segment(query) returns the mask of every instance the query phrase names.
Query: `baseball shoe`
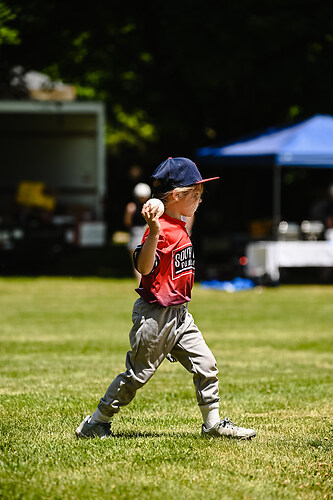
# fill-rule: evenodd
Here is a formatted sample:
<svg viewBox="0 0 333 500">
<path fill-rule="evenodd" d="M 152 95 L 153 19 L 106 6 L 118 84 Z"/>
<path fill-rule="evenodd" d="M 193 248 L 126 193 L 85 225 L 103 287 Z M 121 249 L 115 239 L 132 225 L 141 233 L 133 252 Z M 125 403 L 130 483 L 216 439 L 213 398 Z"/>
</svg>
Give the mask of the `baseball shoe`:
<svg viewBox="0 0 333 500">
<path fill-rule="evenodd" d="M 225 437 L 232 438 L 240 440 L 252 439 L 256 436 L 256 432 L 252 429 L 248 429 L 236 426 L 235 424 L 226 417 L 212 427 L 208 429 L 206 427 L 203 423 L 202 428 L 202 437 Z"/>
<path fill-rule="evenodd" d="M 75 432 L 77 438 L 87 438 L 85 439 L 99 437 L 100 439 L 104 439 L 112 436 L 110 426 L 111 428 L 111 423 L 105 423 L 101 422 L 89 424 L 89 420 L 92 418 L 89 414 L 81 423 Z"/>
</svg>

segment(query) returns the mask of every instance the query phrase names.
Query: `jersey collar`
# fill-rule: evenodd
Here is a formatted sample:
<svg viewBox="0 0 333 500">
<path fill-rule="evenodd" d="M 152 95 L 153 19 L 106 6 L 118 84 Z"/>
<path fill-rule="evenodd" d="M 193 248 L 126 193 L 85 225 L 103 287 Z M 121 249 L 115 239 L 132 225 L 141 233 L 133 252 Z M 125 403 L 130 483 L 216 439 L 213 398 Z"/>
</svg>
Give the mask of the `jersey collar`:
<svg viewBox="0 0 333 500">
<path fill-rule="evenodd" d="M 164 219 L 170 223 L 177 224 L 183 227 L 187 226 L 186 225 L 186 222 L 179 219 L 173 218 L 169 216 L 165 213 L 161 216 L 161 219 Z"/>
</svg>

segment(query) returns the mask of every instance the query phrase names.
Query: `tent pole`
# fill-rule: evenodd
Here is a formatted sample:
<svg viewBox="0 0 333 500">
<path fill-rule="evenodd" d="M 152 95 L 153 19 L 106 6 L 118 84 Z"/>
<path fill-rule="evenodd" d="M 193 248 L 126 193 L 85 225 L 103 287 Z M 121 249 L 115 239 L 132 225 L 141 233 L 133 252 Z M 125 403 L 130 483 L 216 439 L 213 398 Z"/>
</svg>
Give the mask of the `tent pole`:
<svg viewBox="0 0 333 500">
<path fill-rule="evenodd" d="M 273 230 L 274 240 L 278 240 L 278 230 L 279 224 L 281 220 L 281 166 L 277 165 L 274 165 L 273 174 Z"/>
</svg>

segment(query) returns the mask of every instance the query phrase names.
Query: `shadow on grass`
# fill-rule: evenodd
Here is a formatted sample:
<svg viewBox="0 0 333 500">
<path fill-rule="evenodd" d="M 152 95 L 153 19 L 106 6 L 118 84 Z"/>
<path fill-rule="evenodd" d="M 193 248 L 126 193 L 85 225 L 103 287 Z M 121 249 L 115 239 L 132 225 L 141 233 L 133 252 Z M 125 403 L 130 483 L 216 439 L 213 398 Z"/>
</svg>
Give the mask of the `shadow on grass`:
<svg viewBox="0 0 333 500">
<path fill-rule="evenodd" d="M 201 438 L 200 434 L 196 433 L 184 432 L 152 432 L 130 431 L 126 431 L 122 432 L 113 432 L 111 437 L 116 438 L 128 438 L 132 439 L 141 438 L 187 438 L 192 438 L 196 439 Z"/>
</svg>

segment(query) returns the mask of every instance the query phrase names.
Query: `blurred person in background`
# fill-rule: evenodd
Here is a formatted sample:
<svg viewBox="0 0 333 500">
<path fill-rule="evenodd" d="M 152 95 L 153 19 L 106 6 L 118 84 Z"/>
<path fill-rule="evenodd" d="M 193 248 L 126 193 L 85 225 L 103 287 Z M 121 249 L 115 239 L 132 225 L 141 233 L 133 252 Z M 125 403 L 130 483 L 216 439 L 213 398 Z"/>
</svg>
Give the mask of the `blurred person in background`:
<svg viewBox="0 0 333 500">
<path fill-rule="evenodd" d="M 316 220 L 321 221 L 324 225 L 325 229 L 333 229 L 333 183 L 329 185 L 326 197 L 316 202 L 310 209 L 310 216 L 311 220 Z"/>
<path fill-rule="evenodd" d="M 328 194 L 329 194 L 329 198 L 326 203 L 324 210 L 324 220 L 325 228 L 328 229 L 333 229 L 333 185 L 332 183 L 329 187 Z"/>
<path fill-rule="evenodd" d="M 132 256 L 135 249 L 141 242 L 146 229 L 146 222 L 141 213 L 143 205 L 151 197 L 151 189 L 148 184 L 140 182 L 133 188 L 133 201 L 129 202 L 126 206 L 124 214 L 124 224 L 129 233 L 128 249 L 130 254 L 131 261 L 133 262 Z M 140 283 L 141 276 L 133 265 L 133 274 Z"/>
</svg>

